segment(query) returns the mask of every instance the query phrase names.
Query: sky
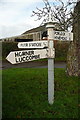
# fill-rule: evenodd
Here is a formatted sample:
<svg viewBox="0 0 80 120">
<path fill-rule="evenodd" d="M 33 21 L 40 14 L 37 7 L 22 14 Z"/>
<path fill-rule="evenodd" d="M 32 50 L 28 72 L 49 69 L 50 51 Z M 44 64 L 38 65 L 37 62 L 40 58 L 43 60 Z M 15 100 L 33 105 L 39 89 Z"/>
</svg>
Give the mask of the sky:
<svg viewBox="0 0 80 120">
<path fill-rule="evenodd" d="M 35 12 L 36 8 L 36 7 L 41 8 L 45 7 L 44 6 L 44 4 L 42 0 L 0 0 L 0 39 L 3 38 L 14 36 L 20 35 L 21 34 L 28 30 L 39 26 L 40 25 L 42 21 L 35 21 L 35 17 L 31 17 L 33 9 Z M 48 1 L 52 1 L 54 0 L 50 0 Z"/>
</svg>

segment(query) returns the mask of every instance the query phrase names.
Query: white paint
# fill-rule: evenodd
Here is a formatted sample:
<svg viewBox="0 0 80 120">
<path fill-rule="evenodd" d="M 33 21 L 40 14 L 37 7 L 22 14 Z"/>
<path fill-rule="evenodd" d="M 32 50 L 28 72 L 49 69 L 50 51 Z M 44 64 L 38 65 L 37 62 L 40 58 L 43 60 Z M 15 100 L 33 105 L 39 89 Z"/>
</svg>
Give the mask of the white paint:
<svg viewBox="0 0 80 120">
<path fill-rule="evenodd" d="M 48 24 L 47 23 L 46 28 L 53 28 L 55 26 L 52 24 Z"/>
<path fill-rule="evenodd" d="M 54 101 L 54 60 L 51 58 L 49 58 L 48 61 L 48 101 L 50 105 L 52 105 Z"/>
<path fill-rule="evenodd" d="M 69 41 L 73 41 L 73 33 L 72 32 L 70 33 L 71 32 L 61 31 L 54 31 L 54 38 L 53 36 L 54 40 Z"/>
<path fill-rule="evenodd" d="M 48 41 L 34 41 L 30 42 L 22 42 L 18 43 L 18 48 L 24 48 L 28 49 L 35 48 L 41 48 L 48 47 Z"/>
<path fill-rule="evenodd" d="M 40 50 L 30 50 L 18 51 L 10 52 L 8 56 L 6 58 L 10 63 L 15 64 L 26 62 L 35 60 L 40 59 L 47 58 L 48 56 L 48 49 L 44 49 Z"/>
<path fill-rule="evenodd" d="M 51 55 L 49 56 L 49 58 L 48 58 L 48 101 L 50 105 L 52 105 L 54 101 L 54 60 L 53 57 L 51 57 Z M 48 54 L 51 54 L 54 49 L 53 49 L 54 43 L 53 43 L 53 37 L 54 37 L 53 28 L 54 28 L 54 25 L 52 23 L 48 23 L 46 27 L 48 32 L 49 50 Z M 49 52 L 50 52 L 50 53 Z"/>
<path fill-rule="evenodd" d="M 48 58 L 55 58 L 55 49 L 53 48 L 49 48 L 48 51 Z"/>
</svg>

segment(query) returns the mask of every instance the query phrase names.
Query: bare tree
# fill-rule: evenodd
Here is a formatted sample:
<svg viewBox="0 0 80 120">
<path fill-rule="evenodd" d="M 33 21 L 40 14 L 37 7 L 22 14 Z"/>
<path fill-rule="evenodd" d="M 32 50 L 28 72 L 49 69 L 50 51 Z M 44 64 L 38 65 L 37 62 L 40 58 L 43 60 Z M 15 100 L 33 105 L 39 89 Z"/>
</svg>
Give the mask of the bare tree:
<svg viewBox="0 0 80 120">
<path fill-rule="evenodd" d="M 49 19 L 50 17 L 52 21 L 55 21 L 55 19 L 58 25 L 61 30 L 66 30 L 66 31 L 70 28 L 72 27 L 73 23 L 74 14 L 73 13 L 73 9 L 76 4 L 76 2 L 73 2 L 76 0 L 68 0 L 66 3 L 62 0 L 54 0 L 52 5 L 49 4 L 51 3 L 47 0 L 43 0 L 43 1 L 45 5 L 45 7 L 44 7 L 41 9 L 40 10 L 37 6 L 36 9 L 36 11 L 32 11 L 33 15 L 32 13 L 32 16 L 37 16 L 37 20 L 39 20 L 43 19 L 43 21 L 41 25 L 42 25 L 48 21 L 49 21 Z M 76 19 L 75 20 L 76 22 Z"/>
</svg>

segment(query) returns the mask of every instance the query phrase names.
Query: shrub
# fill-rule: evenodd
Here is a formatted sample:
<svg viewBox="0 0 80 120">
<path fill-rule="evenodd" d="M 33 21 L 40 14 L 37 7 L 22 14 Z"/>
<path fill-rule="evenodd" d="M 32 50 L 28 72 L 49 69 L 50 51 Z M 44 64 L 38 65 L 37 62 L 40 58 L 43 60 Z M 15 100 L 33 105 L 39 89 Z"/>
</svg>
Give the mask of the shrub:
<svg viewBox="0 0 80 120">
<path fill-rule="evenodd" d="M 11 51 L 18 50 L 17 43 L 13 42 L 3 42 L 2 45 L 2 57 L 5 58 Z"/>
<path fill-rule="evenodd" d="M 55 48 L 55 54 L 56 60 L 61 59 L 63 60 L 61 61 L 66 61 L 68 48 L 70 43 L 68 42 L 61 42 L 57 41 L 59 42 L 55 42 L 54 46 Z"/>
</svg>

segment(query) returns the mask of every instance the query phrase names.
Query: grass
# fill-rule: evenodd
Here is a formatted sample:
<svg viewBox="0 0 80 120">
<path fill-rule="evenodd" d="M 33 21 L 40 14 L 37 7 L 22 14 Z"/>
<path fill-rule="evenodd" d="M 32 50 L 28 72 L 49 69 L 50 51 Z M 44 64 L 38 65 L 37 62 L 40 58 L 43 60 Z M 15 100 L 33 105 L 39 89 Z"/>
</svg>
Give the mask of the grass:
<svg viewBox="0 0 80 120">
<path fill-rule="evenodd" d="M 55 97 L 54 104 L 49 106 L 47 98 L 48 97 L 47 92 L 47 69 L 43 68 L 39 69 L 35 68 L 36 69 L 28 68 L 30 69 L 20 68 L 12 68 L 14 69 L 9 69 L 3 70 L 3 75 L 2 73 L 3 79 L 2 78 L 3 87 L 3 118 L 25 118 L 78 118 L 78 84 L 79 78 L 77 77 L 72 77 L 66 76 L 65 69 L 63 69 L 59 68 L 55 69 L 55 82 L 54 80 L 55 86 Z"/>
</svg>

